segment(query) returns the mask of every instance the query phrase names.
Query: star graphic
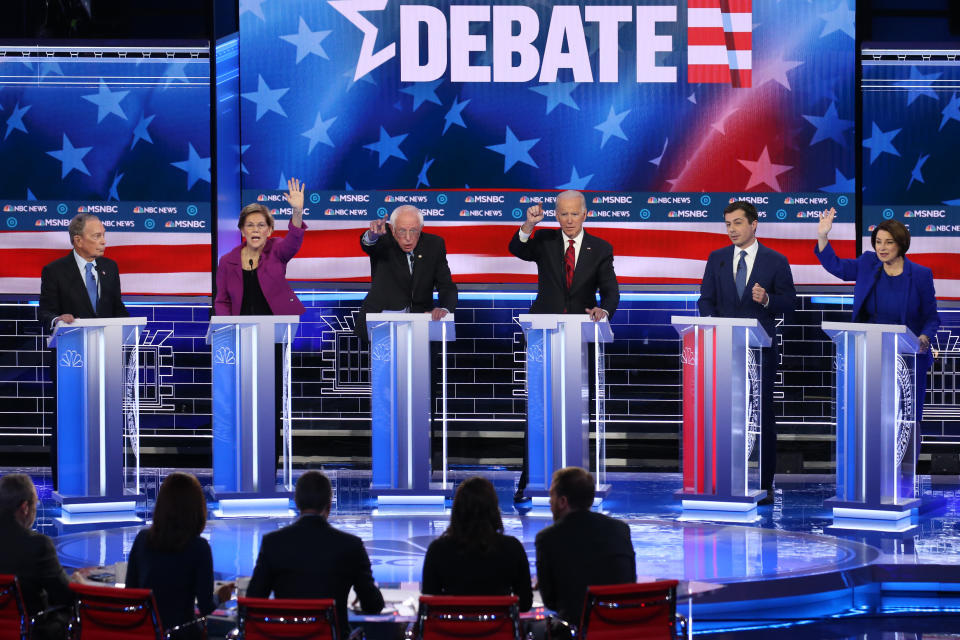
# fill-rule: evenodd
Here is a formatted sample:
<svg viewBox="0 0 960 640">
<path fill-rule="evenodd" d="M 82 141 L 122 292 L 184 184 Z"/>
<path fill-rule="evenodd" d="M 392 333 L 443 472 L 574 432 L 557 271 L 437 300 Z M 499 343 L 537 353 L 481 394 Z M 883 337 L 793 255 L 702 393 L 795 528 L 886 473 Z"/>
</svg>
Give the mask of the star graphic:
<svg viewBox="0 0 960 640">
<path fill-rule="evenodd" d="M 539 167 L 529 154 L 529 150 L 539 141 L 539 138 L 526 140 L 519 140 L 514 134 L 509 126 L 506 126 L 505 143 L 485 147 L 490 150 L 504 155 L 504 174 L 518 162 L 520 162 L 535 167 Z"/>
<path fill-rule="evenodd" d="M 415 188 L 419 188 L 421 184 L 427 187 L 431 187 L 427 176 L 427 172 L 435 160 L 428 157 L 425 157 L 424 163 L 419 173 L 417 178 L 417 182 Z"/>
<path fill-rule="evenodd" d="M 249 175 L 249 171 L 245 166 L 242 161 L 242 157 L 245 152 L 249 149 L 251 145 L 240 145 L 239 149 L 241 158 L 240 169 L 242 173 Z"/>
<path fill-rule="evenodd" d="M 727 105 L 726 110 L 722 113 L 717 121 L 711 124 L 711 127 L 717 131 L 722 135 L 726 135 L 725 126 L 725 121 L 735 112 L 739 110 L 739 108 L 731 105 Z"/>
<path fill-rule="evenodd" d="M 818 190 L 831 193 L 850 193 L 855 192 L 855 178 L 846 178 L 839 169 L 835 169 L 835 183 L 831 185 L 825 186 Z"/>
<path fill-rule="evenodd" d="M 960 121 L 960 99 L 957 98 L 957 94 L 953 93 L 947 106 L 942 111 L 943 118 L 942 119 L 938 130 L 942 130 L 946 123 L 951 120 L 955 120 Z"/>
<path fill-rule="evenodd" d="M 781 191 L 779 184 L 777 180 L 777 176 L 793 168 L 792 166 L 773 164 L 770 159 L 768 148 L 765 146 L 760 156 L 757 161 L 738 160 L 738 162 L 751 172 L 751 174 L 745 189 L 749 189 L 760 184 L 766 184 L 777 192 Z"/>
<path fill-rule="evenodd" d="M 290 43 L 296 46 L 296 64 L 308 55 L 313 54 L 325 59 L 329 59 L 329 57 L 323 48 L 321 43 L 331 32 L 330 30 L 318 31 L 314 32 L 310 30 L 302 15 L 299 19 L 298 30 L 297 34 L 285 35 L 280 36 L 281 39 Z"/>
<path fill-rule="evenodd" d="M 576 110 L 580 109 L 572 97 L 573 90 L 577 87 L 578 83 L 574 82 L 553 82 L 553 83 L 530 87 L 530 90 L 545 96 L 547 98 L 546 109 L 546 114 L 551 113 L 555 108 L 561 104 L 566 105 Z"/>
<path fill-rule="evenodd" d="M 258 86 L 257 91 L 242 93 L 243 97 L 257 104 L 256 121 L 260 120 L 262 116 L 271 111 L 275 112 L 287 118 L 287 115 L 279 103 L 279 99 L 289 90 L 288 88 L 276 89 L 270 89 L 264 80 L 262 76 L 258 74 Z"/>
<path fill-rule="evenodd" d="M 143 140 L 152 144 L 153 142 L 148 130 L 148 127 L 155 117 L 155 115 L 147 116 L 142 114 L 139 121 L 134 130 L 133 135 L 133 139 L 130 147 L 131 151 L 136 145 L 138 141 Z"/>
<path fill-rule="evenodd" d="M 846 142 L 844 136 L 844 132 L 854 126 L 854 121 L 844 120 L 839 118 L 837 108 L 835 103 L 831 102 L 830 106 L 822 117 L 807 115 L 801 116 L 817 128 L 810 142 L 810 147 L 823 140 L 831 139 L 846 147 Z"/>
<path fill-rule="evenodd" d="M 176 61 L 167 63 L 163 77 L 167 79 L 164 84 L 164 89 L 174 84 L 189 84 L 189 80 L 186 69 L 186 62 L 182 61 Z"/>
<path fill-rule="evenodd" d="M 445 134 L 451 125 L 457 125 L 466 128 L 466 126 L 462 118 L 462 113 L 465 107 L 470 103 L 470 98 L 462 102 L 458 102 L 459 96 L 454 98 L 453 104 L 451 105 L 450 109 L 444 117 L 444 126 L 442 134 Z"/>
<path fill-rule="evenodd" d="M 920 81 L 922 82 L 911 82 L 911 86 L 918 87 L 909 89 L 907 93 L 907 105 L 912 104 L 919 96 L 926 96 L 938 100 L 938 96 L 929 85 L 930 84 L 922 81 L 932 80 L 936 80 L 942 76 L 942 72 L 936 72 L 929 74 L 920 73 L 916 67 L 911 66 L 910 71 L 910 81 Z"/>
<path fill-rule="evenodd" d="M 369 85 L 377 86 L 377 83 L 370 72 L 359 78 L 354 78 L 352 73 L 348 72 L 341 74 L 348 79 L 346 91 L 348 92 L 361 81 Z"/>
<path fill-rule="evenodd" d="M 120 102 L 128 95 L 129 91 L 121 91 L 111 92 L 104 81 L 100 78 L 98 93 L 81 96 L 84 99 L 98 106 L 97 122 L 100 123 L 108 114 L 114 114 L 126 121 L 127 117 L 121 107 Z"/>
<path fill-rule="evenodd" d="M 385 46 L 379 52 L 374 52 L 374 48 L 377 38 L 378 28 L 371 23 L 368 19 L 360 14 L 364 11 L 383 11 L 387 5 L 387 0 L 328 0 L 329 6 L 341 14 L 363 34 L 363 38 L 354 75 L 355 81 L 389 60 L 396 55 L 396 43 L 393 42 Z"/>
<path fill-rule="evenodd" d="M 29 187 L 27 190 L 26 199 L 29 201 L 36 201 L 37 199 L 35 195 L 31 190 Z"/>
<path fill-rule="evenodd" d="M 621 124 L 625 117 L 630 113 L 630 109 L 618 114 L 611 104 L 607 118 L 605 121 L 595 126 L 594 129 L 601 131 L 603 134 L 600 146 L 601 150 L 610 137 L 614 136 L 624 140 L 629 140 L 622 129 Z"/>
<path fill-rule="evenodd" d="M 557 189 L 566 190 L 584 190 L 595 174 L 591 174 L 584 176 L 579 175 L 575 166 L 573 166 L 570 179 L 568 182 L 556 186 Z"/>
<path fill-rule="evenodd" d="M 309 140 L 308 154 L 312 152 L 317 143 L 321 143 L 333 147 L 335 146 L 328 134 L 328 130 L 337 117 L 335 116 L 328 120 L 324 121 L 320 112 L 318 112 L 314 124 L 312 128 L 300 134 Z"/>
<path fill-rule="evenodd" d="M 4 137 L 4 141 L 10 135 L 11 131 L 15 129 L 23 132 L 28 133 L 27 129 L 22 119 L 32 105 L 26 105 L 21 108 L 18 101 L 13 111 L 6 121 L 7 128 Z"/>
<path fill-rule="evenodd" d="M 413 111 L 415 111 L 425 102 L 429 102 L 440 105 L 441 103 L 435 92 L 436 88 L 442 83 L 442 78 L 431 82 L 425 82 L 415 83 L 410 86 L 400 89 L 400 92 L 413 96 Z"/>
<path fill-rule="evenodd" d="M 48 151 L 47 154 L 61 161 L 62 165 L 61 179 L 65 178 L 74 169 L 89 176 L 90 174 L 83 161 L 84 157 L 93 147 L 74 147 L 65 132 L 62 137 L 62 148 L 59 150 Z"/>
<path fill-rule="evenodd" d="M 355 189 L 351 186 L 349 182 L 345 181 L 345 190 L 348 191 L 352 191 Z"/>
<path fill-rule="evenodd" d="M 759 88 L 770 81 L 776 81 L 788 90 L 792 90 L 789 80 L 786 74 L 793 69 L 800 66 L 805 63 L 798 61 L 788 61 L 783 59 L 782 53 L 775 61 L 772 56 L 763 65 L 758 68 L 753 83 L 754 89 Z"/>
<path fill-rule="evenodd" d="M 261 6 L 265 0 L 240 0 L 239 5 L 239 15 L 249 12 L 256 16 L 262 21 L 266 21 L 263 11 Z"/>
<path fill-rule="evenodd" d="M 669 143 L 669 138 L 666 138 L 660 155 L 657 157 L 649 160 L 650 163 L 654 165 L 659 167 L 665 154 L 667 148 Z"/>
<path fill-rule="evenodd" d="M 278 183 L 277 190 L 285 191 L 289 188 L 287 183 L 287 179 L 283 171 L 281 171 Z"/>
<path fill-rule="evenodd" d="M 109 190 L 107 200 L 120 200 L 117 189 L 120 182 L 123 178 L 124 174 L 116 172 Z"/>
<path fill-rule="evenodd" d="M 820 18 L 826 21 L 826 23 L 819 37 L 822 38 L 837 31 L 842 31 L 852 38 L 855 38 L 855 12 L 849 9 L 847 0 L 840 0 L 836 8 L 832 11 L 826 13 L 820 14 Z"/>
<path fill-rule="evenodd" d="M 911 187 L 914 181 L 925 183 L 921 172 L 924 164 L 930 157 L 930 155 L 920 155 L 916 164 L 911 173 L 910 181 L 909 181 L 907 189 Z"/>
<path fill-rule="evenodd" d="M 863 140 L 863 146 L 867 148 L 871 149 L 870 160 L 871 166 L 881 154 L 885 152 L 899 157 L 901 155 L 892 143 L 893 138 L 902 130 L 898 128 L 887 132 L 883 132 L 874 121 L 872 124 L 872 134 L 870 138 Z"/>
<path fill-rule="evenodd" d="M 203 158 L 198 155 L 192 143 L 188 143 L 188 159 L 184 161 L 169 163 L 173 166 L 187 173 L 187 189 L 190 190 L 199 179 L 211 183 L 210 164 L 210 157 Z"/>
<path fill-rule="evenodd" d="M 61 66 L 59 62 L 54 61 L 52 62 L 42 62 L 39 66 L 39 73 L 41 78 L 51 74 L 63 76 L 64 74 Z"/>
<path fill-rule="evenodd" d="M 380 137 L 378 141 L 370 144 L 364 145 L 365 148 L 375 151 L 379 154 L 379 166 L 382 167 L 385 162 L 391 157 L 396 157 L 405 161 L 408 159 L 400 149 L 399 146 L 409 134 L 402 134 L 391 137 L 382 125 L 380 128 Z"/>
</svg>

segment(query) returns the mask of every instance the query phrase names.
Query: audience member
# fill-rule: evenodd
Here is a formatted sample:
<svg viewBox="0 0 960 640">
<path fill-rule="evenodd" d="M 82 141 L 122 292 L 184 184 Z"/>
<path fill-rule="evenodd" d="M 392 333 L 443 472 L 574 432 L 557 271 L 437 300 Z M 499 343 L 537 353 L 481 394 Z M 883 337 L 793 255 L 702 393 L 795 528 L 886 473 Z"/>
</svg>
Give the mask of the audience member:
<svg viewBox="0 0 960 640">
<path fill-rule="evenodd" d="M 27 474 L 13 473 L 0 478 L 0 573 L 13 574 L 18 578 L 28 614 L 32 617 L 51 606 L 66 606 L 72 604 L 73 598 L 68 586 L 68 579 L 57 557 L 54 546 L 50 538 L 31 529 L 36 518 L 38 498 L 35 486 Z M 47 614 L 33 629 L 31 636 L 34 640 L 57 639 L 65 637 L 69 611 L 65 609 Z"/>
<path fill-rule="evenodd" d="M 158 492 L 151 526 L 140 531 L 135 539 L 129 555 L 125 586 L 129 588 L 148 588 L 152 590 L 159 611 L 161 623 L 168 629 L 188 623 L 194 618 L 196 606 L 202 616 L 209 614 L 222 602 L 229 599 L 233 584 L 225 584 L 214 593 L 212 553 L 208 542 L 200 536 L 206 525 L 207 507 L 200 483 L 193 475 L 175 471 L 166 477 Z M 175 637 L 201 637 L 198 627 L 187 627 L 185 632 Z"/>
<path fill-rule="evenodd" d="M 586 471 L 576 466 L 557 470 L 553 475 L 550 490 L 550 505 L 555 523 L 540 531 L 535 538 L 537 580 L 544 605 L 556 612 L 562 620 L 579 625 L 587 587 L 593 585 L 628 583 L 636 581 L 635 555 L 628 526 L 623 522 L 591 510 L 594 498 L 594 484 L 592 476 Z"/>
<path fill-rule="evenodd" d="M 422 593 L 433 595 L 517 595 L 520 612 L 530 610 L 532 603 L 532 592 L 529 563 L 526 552 L 518 539 L 503 534 L 503 526 L 497 496 L 492 484 L 484 478 L 473 477 L 464 481 L 455 493 L 449 526 L 443 534 L 429 545 L 423 564 Z"/>
<path fill-rule="evenodd" d="M 336 602 L 340 636 L 346 638 L 348 634 L 347 599 L 351 587 L 355 588 L 363 613 L 378 614 L 384 606 L 383 597 L 374 581 L 369 558 L 360 538 L 337 530 L 328 523 L 332 494 L 331 482 L 320 471 L 307 471 L 296 482 L 295 501 L 301 516 L 293 524 L 264 536 L 251 580 L 247 590 L 247 597 L 268 597 L 272 592 L 276 598 L 333 598 Z"/>
</svg>

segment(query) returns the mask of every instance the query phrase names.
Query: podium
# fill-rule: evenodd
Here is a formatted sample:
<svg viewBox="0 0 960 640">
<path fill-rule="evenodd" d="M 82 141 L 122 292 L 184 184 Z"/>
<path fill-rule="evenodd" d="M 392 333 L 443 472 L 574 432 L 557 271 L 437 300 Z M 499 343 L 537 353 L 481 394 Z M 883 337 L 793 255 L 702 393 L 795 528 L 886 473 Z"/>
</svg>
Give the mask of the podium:
<svg viewBox="0 0 960 640">
<path fill-rule="evenodd" d="M 825 506 L 832 507 L 835 527 L 898 530 L 910 524 L 902 522 L 913 514 L 920 503 L 915 490 L 915 468 L 917 436 L 915 389 L 916 368 L 914 355 L 919 347 L 916 336 L 904 325 L 858 323 L 824 322 L 822 328 L 836 344 L 836 496 L 825 501 Z"/>
<path fill-rule="evenodd" d="M 526 337 L 526 387 L 528 402 L 527 433 L 528 493 L 535 508 L 548 505 L 549 491 L 553 472 L 568 465 L 591 469 L 589 457 L 590 406 L 589 374 L 592 366 L 595 374 L 595 410 L 597 425 L 594 469 L 597 486 L 597 498 L 601 499 L 609 487 L 605 484 L 604 375 L 602 344 L 613 341 L 613 333 L 608 320 L 594 322 L 588 314 L 519 314 L 518 319 Z M 589 343 L 596 345 L 592 362 L 589 357 Z"/>
<path fill-rule="evenodd" d="M 213 481 L 221 516 L 287 513 L 292 489 L 291 372 L 292 343 L 300 318 L 294 315 L 271 316 L 212 316 L 205 341 L 211 345 L 212 373 Z M 275 420 L 279 408 L 282 420 L 283 491 L 278 491 L 276 485 Z M 282 407 L 275 407 L 275 344 L 282 344 Z"/>
<path fill-rule="evenodd" d="M 672 316 L 671 322 L 681 337 L 683 400 L 682 466 L 684 487 L 675 494 L 681 501 L 685 516 L 697 512 L 708 512 L 707 518 L 734 521 L 753 520 L 756 516 L 756 502 L 766 494 L 759 487 L 761 408 L 762 360 L 753 349 L 770 346 L 771 340 L 756 319 L 712 317 Z"/>
<path fill-rule="evenodd" d="M 56 349 L 56 374 L 58 489 L 52 496 L 62 507 L 62 523 L 69 524 L 93 522 L 138 520 L 135 513 L 136 503 L 145 499 L 139 490 L 139 332 L 148 320 L 144 317 L 76 319 L 72 324 L 59 323 L 48 340 L 48 346 Z M 128 438 L 130 455 L 126 454 L 125 442 Z M 132 478 L 126 473 L 132 469 Z"/>
<path fill-rule="evenodd" d="M 449 492 L 447 481 L 447 422 L 446 399 L 447 367 L 447 342 L 455 339 L 454 314 L 447 314 L 442 320 L 432 321 L 430 313 L 367 313 L 366 320 L 370 340 L 372 460 L 371 493 L 376 496 L 380 506 L 413 506 L 443 511 L 445 494 Z M 431 378 L 430 341 L 439 341 L 441 345 L 441 387 L 442 467 L 440 485 L 433 483 L 430 454 L 431 436 Z"/>
</svg>

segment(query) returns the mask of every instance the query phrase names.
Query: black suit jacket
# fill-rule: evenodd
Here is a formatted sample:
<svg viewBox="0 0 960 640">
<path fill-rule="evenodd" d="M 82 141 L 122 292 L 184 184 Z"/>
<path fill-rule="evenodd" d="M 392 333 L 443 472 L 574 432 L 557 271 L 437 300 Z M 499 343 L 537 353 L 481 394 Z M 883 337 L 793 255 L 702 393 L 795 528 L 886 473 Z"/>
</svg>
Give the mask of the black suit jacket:
<svg viewBox="0 0 960 640">
<path fill-rule="evenodd" d="M 49 606 L 68 605 L 73 602 L 66 575 L 57 557 L 53 543 L 49 537 L 24 527 L 11 518 L 0 522 L 0 573 L 15 574 L 19 580 L 28 613 L 33 615 Z"/>
<path fill-rule="evenodd" d="M 708 258 L 703 278 L 698 306 L 701 316 L 745 318 L 756 318 L 771 337 L 775 336 L 775 318 L 777 314 L 794 312 L 797 305 L 797 297 L 789 264 L 785 256 L 760 244 L 749 278 L 741 298 L 737 298 L 735 281 L 733 273 L 734 245 L 713 251 Z M 751 291 L 755 283 L 765 289 L 771 300 L 766 308 L 753 300 Z"/>
<path fill-rule="evenodd" d="M 108 258 L 102 257 L 96 259 L 96 269 L 99 280 L 99 297 L 96 311 L 92 307 L 87 292 L 86 285 L 71 250 L 69 254 L 48 264 L 42 269 L 38 316 L 45 331 L 50 331 L 53 319 L 60 315 L 69 313 L 78 318 L 108 317 L 128 317 L 129 313 L 122 302 L 119 271 L 116 263 Z"/>
<path fill-rule="evenodd" d="M 348 629 L 347 612 L 347 599 L 351 586 L 355 589 L 364 613 L 377 614 L 382 610 L 384 603 L 382 595 L 374 582 L 369 558 L 360 538 L 340 531 L 331 526 L 322 515 L 304 515 L 292 524 L 264 536 L 247 593 L 248 597 L 268 597 L 271 591 L 276 598 L 332 598 L 336 600 L 338 622 L 342 637 L 346 638 Z"/>
<path fill-rule="evenodd" d="M 629 527 L 623 522 L 595 512 L 585 510 L 571 512 L 559 521 L 541 530 L 535 538 L 536 552 L 537 580 L 544 605 L 557 612 L 562 619 L 575 624 L 580 623 L 587 586 L 594 585 L 629 583 L 636 582 L 635 552 L 631 541 Z"/>
<path fill-rule="evenodd" d="M 422 232 L 414 251 L 414 268 L 411 276 L 406 255 L 399 247 L 388 226 L 387 233 L 379 237 L 376 243 L 368 245 L 360 241 L 361 249 L 371 257 L 371 287 L 361 306 L 361 312 L 357 330 L 362 339 L 366 339 L 365 314 L 408 308 L 410 312 L 429 312 L 436 306 L 454 313 L 458 299 L 458 290 L 452 279 L 447 260 L 444 240 L 440 236 Z M 434 288 L 438 293 L 438 304 L 434 305 L 433 296 Z"/>
<path fill-rule="evenodd" d="M 537 296 L 530 309 L 530 313 L 557 313 L 584 314 L 585 310 L 597 306 L 596 293 L 600 293 L 600 307 L 608 312 L 610 319 L 615 314 L 620 298 L 619 289 L 613 264 L 613 248 L 609 243 L 585 231 L 575 269 L 571 287 L 567 291 L 564 270 L 564 236 L 561 230 L 546 228 L 537 230 L 526 242 L 521 242 L 518 231 L 514 233 L 509 245 L 509 251 L 520 259 L 538 263 L 538 289 Z"/>
</svg>

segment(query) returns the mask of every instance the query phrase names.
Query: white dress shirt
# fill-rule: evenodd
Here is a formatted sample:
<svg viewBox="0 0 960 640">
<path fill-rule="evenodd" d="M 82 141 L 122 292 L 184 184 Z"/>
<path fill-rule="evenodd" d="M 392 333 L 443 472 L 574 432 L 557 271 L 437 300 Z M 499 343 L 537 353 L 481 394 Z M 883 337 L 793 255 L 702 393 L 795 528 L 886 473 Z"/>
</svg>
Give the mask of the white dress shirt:
<svg viewBox="0 0 960 640">
<path fill-rule="evenodd" d="M 746 268 L 746 283 L 749 283 L 759 246 L 759 243 L 755 238 L 754 241 L 750 246 L 743 249 L 734 245 L 733 263 L 732 271 L 734 279 L 736 281 L 737 267 L 740 261 L 741 251 L 747 251 L 744 257 Z M 762 305 L 765 307 L 769 305 L 769 298 L 766 304 Z"/>
<path fill-rule="evenodd" d="M 575 264 L 579 257 L 580 252 L 584 235 L 582 227 L 580 231 L 572 240 L 574 241 L 575 259 Z M 564 256 L 569 245 L 570 238 L 561 231 L 561 235 L 563 239 L 561 255 Z M 531 235 L 524 232 L 521 227 L 518 235 L 521 242 L 527 242 Z"/>
<path fill-rule="evenodd" d="M 88 261 L 79 255 L 76 250 L 72 252 L 78 268 L 80 272 L 81 279 L 86 287 L 86 280 L 87 282 L 86 267 Z M 99 274 L 97 270 L 96 260 L 91 261 L 94 266 L 92 272 L 98 287 L 98 297 L 100 287 Z"/>
</svg>

